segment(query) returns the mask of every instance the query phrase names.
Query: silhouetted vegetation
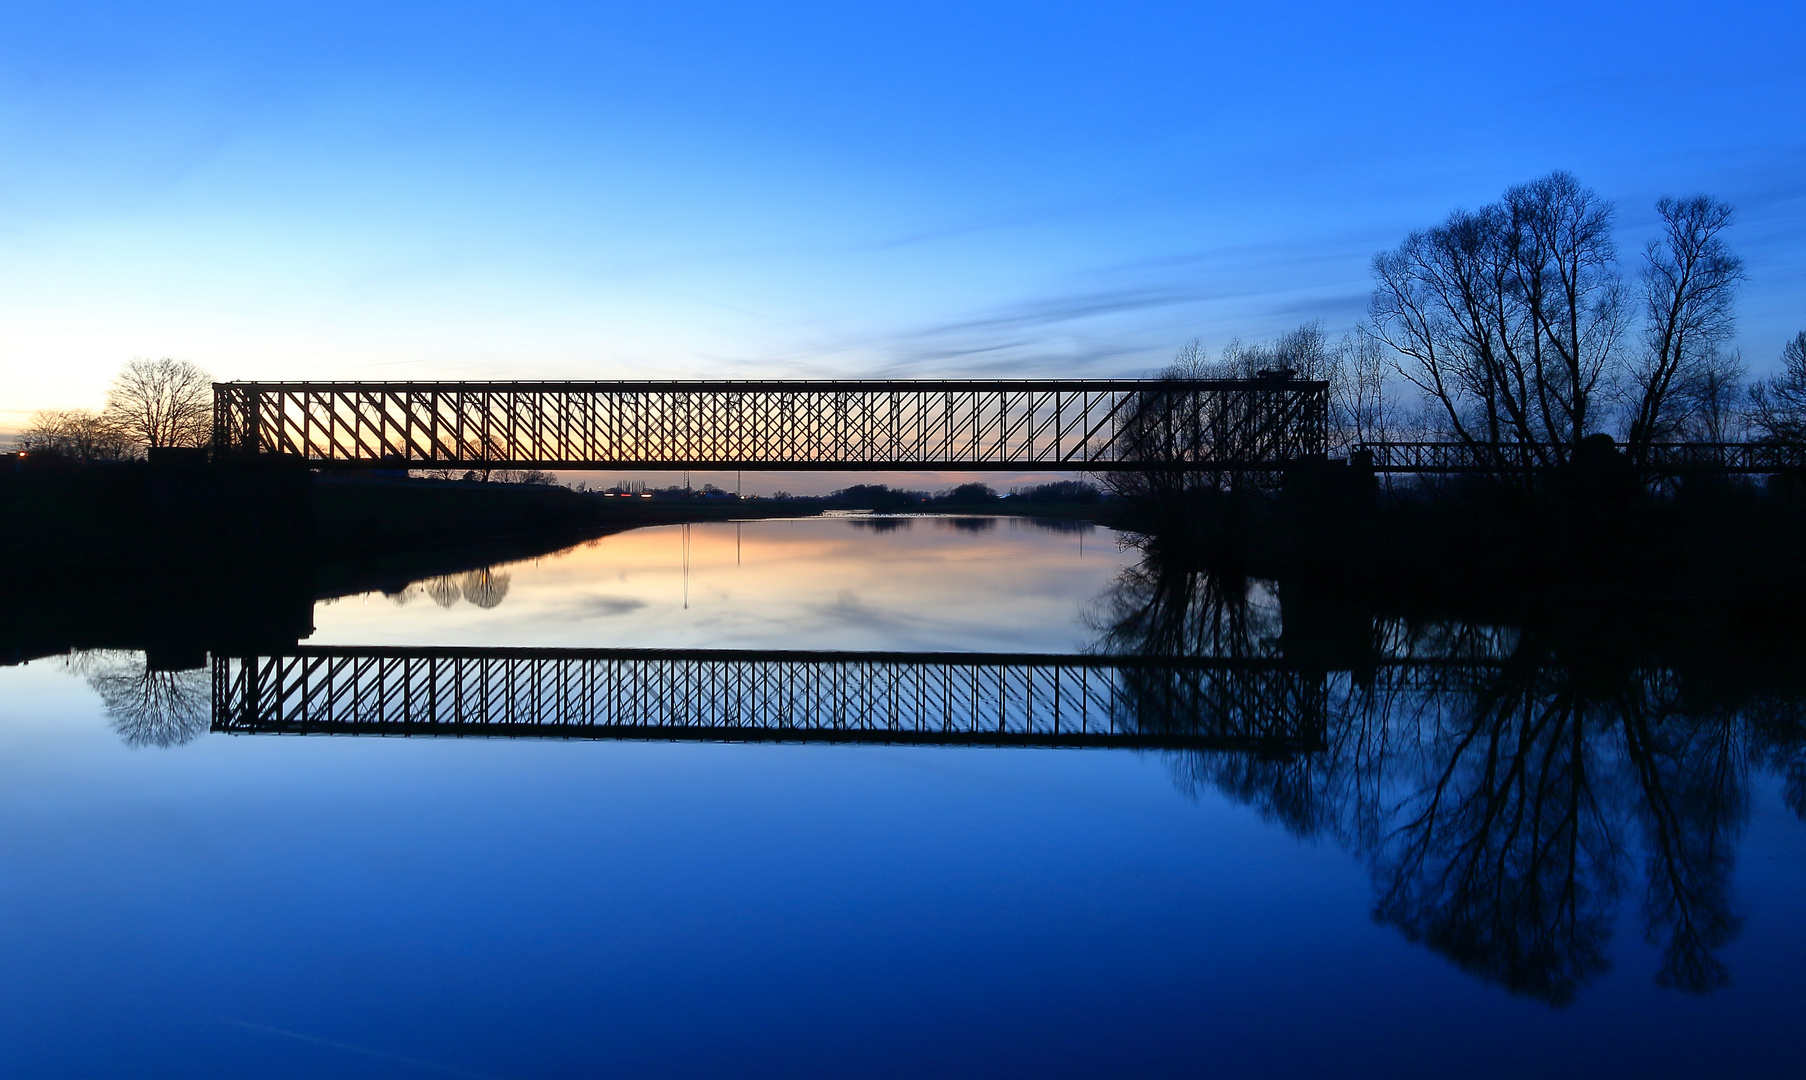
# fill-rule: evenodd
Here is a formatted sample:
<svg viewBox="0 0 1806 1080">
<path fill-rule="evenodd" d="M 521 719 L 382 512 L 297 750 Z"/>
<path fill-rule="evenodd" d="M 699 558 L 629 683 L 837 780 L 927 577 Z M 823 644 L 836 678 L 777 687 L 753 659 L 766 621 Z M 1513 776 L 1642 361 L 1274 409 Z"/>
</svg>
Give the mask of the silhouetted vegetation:
<svg viewBox="0 0 1806 1080">
<path fill-rule="evenodd" d="M 1721 351 L 1734 328 L 1733 299 L 1743 268 L 1723 239 L 1732 217 L 1730 207 L 1705 195 L 1657 202 L 1663 233 L 1648 244 L 1634 298 L 1617 269 L 1612 205 L 1564 172 L 1509 189 L 1501 201 L 1474 211 L 1456 211 L 1441 225 L 1412 235 L 1395 251 L 1375 259 L 1372 333 L 1397 353 L 1396 372 L 1423 395 L 1422 427 L 1497 457 L 1499 476 L 1507 479 L 1521 452 L 1542 467 L 1571 463 L 1589 434 L 1617 432 L 1638 461 L 1651 441 L 1676 438 L 1722 440 L 1735 419 L 1741 364 Z"/>
<path fill-rule="evenodd" d="M 1012 490 L 1012 496 L 1031 504 L 1095 504 L 1102 500 L 1104 493 L 1095 485 L 1081 480 L 1062 480 Z"/>
<path fill-rule="evenodd" d="M 1612 234 L 1614 206 L 1564 172 L 1509 189 L 1498 203 L 1454 214 L 1375 259 L 1372 322 L 1333 342 L 1312 322 L 1264 343 L 1231 342 L 1214 362 L 1196 340 L 1182 348 L 1160 378 L 1319 378 L 1329 385 L 1328 459 L 1245 472 L 1168 468 L 1107 474 L 1105 481 L 1123 504 L 1116 518 L 1174 559 L 1310 581 L 1315 587 L 1375 599 L 1391 596 L 1518 608 L 1588 596 L 1601 603 L 1660 602 L 1693 610 L 1752 611 L 1791 622 L 1806 594 L 1799 554 L 1806 542 L 1806 476 L 1741 477 L 1701 464 L 1652 467 L 1656 444 L 1761 438 L 1798 447 L 1806 433 L 1806 333 L 1783 349 L 1781 372 L 1744 390 L 1742 358 L 1727 350 L 1743 266 L 1727 244 L 1732 208 L 1712 197 L 1664 198 L 1655 205 L 1661 230 L 1644 248 L 1634 281 L 1621 273 Z M 1399 439 L 1439 442 L 1461 450 L 1463 474 L 1375 474 L 1373 449 Z M 1153 408 L 1144 419 L 1154 440 L 1202 443 L 1204 430 L 1256 431 L 1257 424 L 1222 424 L 1205 408 Z"/>
<path fill-rule="evenodd" d="M 1802 331 L 1784 347 L 1781 356 L 1783 370 L 1776 375 L 1755 385 L 1752 389 L 1752 423 L 1763 436 L 1774 441 L 1786 443 L 1806 443 L 1806 331 Z"/>
<path fill-rule="evenodd" d="M 39 461 L 39 468 L 48 463 L 40 459 L 57 459 L 72 464 L 86 465 L 91 463 L 125 460 L 135 456 L 138 448 L 126 433 L 102 414 L 83 409 L 40 410 L 34 414 L 19 440 L 19 448 Z"/>
<path fill-rule="evenodd" d="M 868 510 L 881 513 L 917 513 L 987 511 L 1031 514 L 1078 508 L 1097 508 L 1104 494 L 1092 484 L 1076 480 L 1064 480 L 1037 485 L 1003 494 L 983 482 L 969 482 L 936 492 L 896 488 L 881 484 L 856 484 L 821 497 L 800 497 L 781 492 L 776 496 L 802 505 L 817 504 L 827 508 Z"/>
<path fill-rule="evenodd" d="M 30 456 L 57 459 L 74 464 L 119 461 L 141 456 L 149 449 L 205 447 L 210 440 L 212 418 L 211 375 L 190 362 L 171 358 L 130 360 L 114 378 L 101 411 L 78 408 L 35 411 L 18 440 L 18 449 Z"/>
<path fill-rule="evenodd" d="M 920 508 L 929 497 L 923 492 L 895 489 L 883 484 L 857 484 L 837 491 L 822 500 L 824 504 L 835 507 L 881 511 L 915 510 Z"/>
<path fill-rule="evenodd" d="M 166 357 L 158 359 L 134 359 L 125 365 L 108 390 L 104 417 L 135 443 L 146 448 L 177 447 L 200 447 L 208 444 L 212 434 L 212 376 L 190 361 Z"/>
</svg>

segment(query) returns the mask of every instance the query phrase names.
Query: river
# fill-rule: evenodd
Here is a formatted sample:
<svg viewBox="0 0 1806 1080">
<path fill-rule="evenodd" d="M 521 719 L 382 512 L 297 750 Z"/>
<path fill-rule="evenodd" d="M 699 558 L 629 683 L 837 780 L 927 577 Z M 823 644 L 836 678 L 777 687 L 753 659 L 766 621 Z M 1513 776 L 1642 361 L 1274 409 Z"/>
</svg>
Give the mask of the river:
<svg viewBox="0 0 1806 1080">
<path fill-rule="evenodd" d="M 1149 567 L 1110 530 L 1010 518 L 851 517 L 641 528 L 542 557 L 318 602 L 302 650 L 440 650 L 445 663 L 526 656 L 561 673 L 646 660 L 727 672 L 743 650 L 864 688 L 832 721 L 786 702 L 778 730 L 577 731 L 468 726 L 468 738 L 292 734 L 219 724 L 210 699 L 243 665 L 151 673 L 133 652 L 71 654 L 0 669 L 0 1071 L 11 1076 L 659 1077 L 896 1076 L 1677 1076 L 1777 1074 L 1794 1055 L 1806 993 L 1806 757 L 1801 700 L 1788 681 L 1640 659 L 1593 660 L 1510 627 L 1372 623 L 1322 632 L 1280 588 Z M 990 728 L 923 726 L 921 704 L 902 727 L 842 737 L 921 665 L 1002 687 L 956 699 L 1017 744 L 983 745 Z M 392 713 L 447 694 L 376 674 L 351 683 L 340 731 L 400 732 Z M 1108 690 L 1102 705 L 1049 704 L 1061 664 Z M 644 679 L 627 688 L 641 708 L 677 708 Z M 1153 653 L 1172 666 L 1117 669 L 1098 659 Z M 1083 746 L 1058 741 L 1079 721 L 1106 732 Z M 1004 657 L 969 672 L 946 653 Z M 306 723 L 307 687 L 282 700 Z"/>
</svg>

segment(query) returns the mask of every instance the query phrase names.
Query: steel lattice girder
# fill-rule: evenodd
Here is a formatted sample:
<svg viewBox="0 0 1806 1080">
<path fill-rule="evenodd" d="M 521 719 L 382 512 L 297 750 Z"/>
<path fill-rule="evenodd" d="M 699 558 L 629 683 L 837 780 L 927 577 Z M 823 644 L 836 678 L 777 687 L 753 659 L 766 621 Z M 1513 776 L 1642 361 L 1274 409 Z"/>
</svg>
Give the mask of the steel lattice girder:
<svg viewBox="0 0 1806 1080">
<path fill-rule="evenodd" d="M 1267 662 L 1217 662 L 1088 656 L 636 650 L 306 647 L 281 655 L 213 659 L 213 730 L 236 733 L 314 733 L 682 739 L 716 741 L 813 741 L 1048 746 L 1237 748 L 1272 752 L 1316 750 L 1323 745 L 1327 694 L 1324 674 Z"/>
<path fill-rule="evenodd" d="M 1036 466 L 1060 469 L 1176 468 L 1258 472 L 1325 454 L 1328 428 L 1328 383 L 1276 377 L 1247 380 L 1077 380 L 672 382 L 215 383 L 215 446 L 235 452 L 298 457 L 319 465 L 576 469 L 1019 469 Z"/>
</svg>

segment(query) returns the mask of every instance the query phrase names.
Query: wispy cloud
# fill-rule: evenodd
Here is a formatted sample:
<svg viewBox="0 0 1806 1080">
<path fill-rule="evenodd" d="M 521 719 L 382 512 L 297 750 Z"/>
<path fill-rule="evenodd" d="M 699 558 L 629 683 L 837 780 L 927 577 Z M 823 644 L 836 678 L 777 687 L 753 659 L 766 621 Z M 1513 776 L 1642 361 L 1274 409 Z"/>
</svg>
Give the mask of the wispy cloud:
<svg viewBox="0 0 1806 1080">
<path fill-rule="evenodd" d="M 940 320 L 816 344 L 803 364 L 842 369 L 848 356 L 859 357 L 874 375 L 901 376 L 957 371 L 961 375 L 1074 373 L 1133 374 L 1155 365 L 1180 342 L 1195 334 L 1220 341 L 1232 336 L 1259 337 L 1298 319 L 1323 318 L 1335 326 L 1356 321 L 1366 305 L 1365 276 L 1368 254 L 1380 246 L 1374 235 L 1349 235 L 1332 245 L 1237 246 L 1180 252 L 1098 268 L 1072 276 L 1067 285 L 979 307 Z"/>
<path fill-rule="evenodd" d="M 220 1022 L 247 1030 L 305 1042 L 365 1057 L 411 1066 L 415 1068 L 448 1075 L 471 1078 L 475 1080 L 501 1080 L 489 1074 L 479 1073 L 440 1063 L 432 1062 L 292 1031 L 286 1029 L 220 1016 Z"/>
<path fill-rule="evenodd" d="M 641 609 L 647 606 L 646 602 L 636 598 L 601 596 L 589 596 L 572 605 L 579 619 L 621 616 Z"/>
</svg>

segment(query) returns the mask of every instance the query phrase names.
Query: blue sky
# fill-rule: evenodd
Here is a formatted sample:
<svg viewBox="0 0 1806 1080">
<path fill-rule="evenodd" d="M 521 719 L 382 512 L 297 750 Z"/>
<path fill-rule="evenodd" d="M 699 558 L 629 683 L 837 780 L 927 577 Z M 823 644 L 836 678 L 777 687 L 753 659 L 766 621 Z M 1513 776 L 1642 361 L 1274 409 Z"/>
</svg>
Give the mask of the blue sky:
<svg viewBox="0 0 1806 1080">
<path fill-rule="evenodd" d="M 1309 317 L 1345 329 L 1363 313 L 1371 255 L 1416 228 L 1553 168 L 1567 168 L 1617 201 L 1627 262 L 1650 233 L 1654 198 L 1709 190 L 1740 208 L 1734 242 L 1749 264 L 1739 343 L 1759 371 L 1806 322 L 1806 5 L 1790 4 L 1349 4 L 335 5 L 9 3 L 0 13 L 0 431 L 42 406 L 97 405 L 109 376 L 131 355 L 188 356 L 223 378 L 1140 374 L 1190 338 L 1263 337 Z"/>
</svg>

